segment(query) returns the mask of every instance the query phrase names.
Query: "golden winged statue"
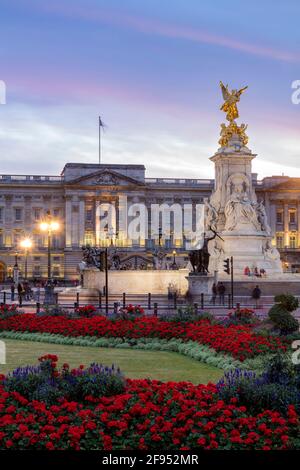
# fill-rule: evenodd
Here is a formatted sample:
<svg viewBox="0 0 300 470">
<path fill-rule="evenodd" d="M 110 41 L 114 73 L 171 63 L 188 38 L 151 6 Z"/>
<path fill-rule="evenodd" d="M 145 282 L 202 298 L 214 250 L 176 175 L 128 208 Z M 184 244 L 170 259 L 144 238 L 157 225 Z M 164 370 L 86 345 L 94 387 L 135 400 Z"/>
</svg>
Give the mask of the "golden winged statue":
<svg viewBox="0 0 300 470">
<path fill-rule="evenodd" d="M 238 101 L 239 103 L 241 94 L 249 87 L 247 86 L 244 87 L 239 90 L 234 89 L 230 92 L 228 89 L 228 85 L 224 86 L 224 84 L 220 80 L 220 85 L 224 101 L 224 102 L 220 109 L 226 113 L 226 119 L 231 123 L 236 119 L 240 116 L 239 115 L 237 107 L 237 103 Z"/>
</svg>

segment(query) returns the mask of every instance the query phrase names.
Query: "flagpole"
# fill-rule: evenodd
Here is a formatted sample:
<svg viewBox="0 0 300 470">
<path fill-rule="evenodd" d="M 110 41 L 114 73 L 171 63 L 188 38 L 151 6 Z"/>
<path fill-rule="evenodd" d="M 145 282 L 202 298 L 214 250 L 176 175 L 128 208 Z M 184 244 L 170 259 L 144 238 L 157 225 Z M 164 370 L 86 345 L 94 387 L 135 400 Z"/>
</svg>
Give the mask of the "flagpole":
<svg viewBox="0 0 300 470">
<path fill-rule="evenodd" d="M 101 119 L 99 115 L 99 123 L 98 121 L 99 127 L 99 164 L 101 164 Z"/>
</svg>

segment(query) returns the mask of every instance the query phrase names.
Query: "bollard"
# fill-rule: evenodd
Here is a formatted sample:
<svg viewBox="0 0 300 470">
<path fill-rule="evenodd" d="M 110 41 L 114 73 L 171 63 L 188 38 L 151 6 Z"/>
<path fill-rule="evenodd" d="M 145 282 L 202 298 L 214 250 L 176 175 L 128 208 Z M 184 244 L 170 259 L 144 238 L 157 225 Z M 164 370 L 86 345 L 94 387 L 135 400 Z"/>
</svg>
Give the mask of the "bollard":
<svg viewBox="0 0 300 470">
<path fill-rule="evenodd" d="M 114 314 L 117 314 L 118 310 L 118 302 L 114 302 Z"/>
<path fill-rule="evenodd" d="M 99 292 L 98 301 L 99 310 L 103 309 L 102 308 L 102 296 L 101 292 Z"/>
<path fill-rule="evenodd" d="M 201 309 L 204 309 L 204 295 L 202 292 L 200 295 L 201 307 Z"/>
<path fill-rule="evenodd" d="M 177 309 L 177 293 L 175 290 L 174 295 L 174 309 Z"/>
<path fill-rule="evenodd" d="M 151 307 L 151 293 L 148 293 L 148 308 L 150 311 Z"/>
<path fill-rule="evenodd" d="M 58 304 L 58 293 L 55 293 L 55 302 L 57 306 Z"/>
<path fill-rule="evenodd" d="M 194 303 L 194 314 L 197 315 L 198 313 L 198 303 Z"/>
<path fill-rule="evenodd" d="M 74 309 L 75 311 L 78 307 L 78 303 L 76 302 L 74 302 Z"/>
<path fill-rule="evenodd" d="M 239 301 L 236 305 L 236 309 L 238 313 L 240 310 L 240 304 Z"/>
<path fill-rule="evenodd" d="M 36 305 L 36 313 L 40 313 L 40 302 L 37 302 Z"/>
<path fill-rule="evenodd" d="M 76 295 L 76 302 L 78 305 L 79 307 L 79 292 L 77 292 Z"/>
<path fill-rule="evenodd" d="M 126 307 L 126 293 L 123 293 L 123 309 L 127 308 Z"/>
<path fill-rule="evenodd" d="M 156 316 L 157 318 L 158 314 L 158 304 L 156 301 L 154 304 L 154 316 Z"/>
<path fill-rule="evenodd" d="M 5 306 L 6 304 L 6 291 L 4 291 L 3 294 L 3 302 Z"/>
</svg>

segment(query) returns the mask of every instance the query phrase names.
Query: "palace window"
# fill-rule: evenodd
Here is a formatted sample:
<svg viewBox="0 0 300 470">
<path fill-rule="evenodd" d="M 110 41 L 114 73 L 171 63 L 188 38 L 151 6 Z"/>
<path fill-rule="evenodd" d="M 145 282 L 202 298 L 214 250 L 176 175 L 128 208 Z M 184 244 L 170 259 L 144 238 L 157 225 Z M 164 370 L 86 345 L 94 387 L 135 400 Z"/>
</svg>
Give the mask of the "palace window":
<svg viewBox="0 0 300 470">
<path fill-rule="evenodd" d="M 33 270 L 33 277 L 40 277 L 41 275 L 41 269 L 40 265 L 34 265 Z"/>
<path fill-rule="evenodd" d="M 22 208 L 15 208 L 15 221 L 17 222 L 22 221 Z"/>
<path fill-rule="evenodd" d="M 85 234 L 84 243 L 85 245 L 89 245 L 93 246 L 94 244 L 94 233 L 91 231 L 86 231 Z"/>
<path fill-rule="evenodd" d="M 283 238 L 283 234 L 281 233 L 276 233 L 276 244 L 277 248 L 283 248 L 284 246 Z"/>
<path fill-rule="evenodd" d="M 53 266 L 52 276 L 53 275 L 55 277 L 59 277 L 60 275 L 60 266 L 58 265 L 57 265 Z"/>
<path fill-rule="evenodd" d="M 276 222 L 280 224 L 283 223 L 283 211 L 277 211 L 276 214 Z"/>
<path fill-rule="evenodd" d="M 294 210 L 290 210 L 289 213 L 289 223 L 293 224 L 296 223 L 296 211 Z"/>
<path fill-rule="evenodd" d="M 87 209 L 86 212 L 86 222 L 92 222 L 93 214 L 93 210 L 91 209 Z"/>
<path fill-rule="evenodd" d="M 291 235 L 290 233 L 289 240 L 289 247 L 292 248 L 296 248 L 297 242 L 296 235 L 297 234 L 293 233 Z"/>
<path fill-rule="evenodd" d="M 41 220 L 42 210 L 41 208 L 35 208 L 34 211 L 34 220 L 37 221 Z"/>
</svg>

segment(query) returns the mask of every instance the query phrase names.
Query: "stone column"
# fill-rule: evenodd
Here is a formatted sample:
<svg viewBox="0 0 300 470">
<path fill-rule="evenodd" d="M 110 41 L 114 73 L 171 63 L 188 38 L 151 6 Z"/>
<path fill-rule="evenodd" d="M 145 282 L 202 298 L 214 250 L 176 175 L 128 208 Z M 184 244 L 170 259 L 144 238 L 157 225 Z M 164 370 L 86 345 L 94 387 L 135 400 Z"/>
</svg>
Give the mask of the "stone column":
<svg viewBox="0 0 300 470">
<path fill-rule="evenodd" d="M 80 246 L 84 245 L 85 233 L 85 199 L 84 197 L 80 197 L 79 200 L 79 244 Z"/>
<path fill-rule="evenodd" d="M 297 247 L 299 247 L 300 245 L 300 202 L 298 199 L 297 204 Z"/>
<path fill-rule="evenodd" d="M 276 201 L 272 201 L 270 202 L 269 211 L 269 217 L 268 219 L 271 230 L 271 233 L 274 238 L 276 235 L 276 213 L 277 215 Z"/>
<path fill-rule="evenodd" d="M 284 215 L 283 213 L 284 219 L 284 246 L 289 246 L 289 216 L 288 207 L 288 203 L 284 203 Z"/>
<path fill-rule="evenodd" d="M 65 238 L 66 248 L 71 248 L 72 246 L 72 196 L 66 196 L 65 198 L 66 202 L 65 203 Z"/>
</svg>

